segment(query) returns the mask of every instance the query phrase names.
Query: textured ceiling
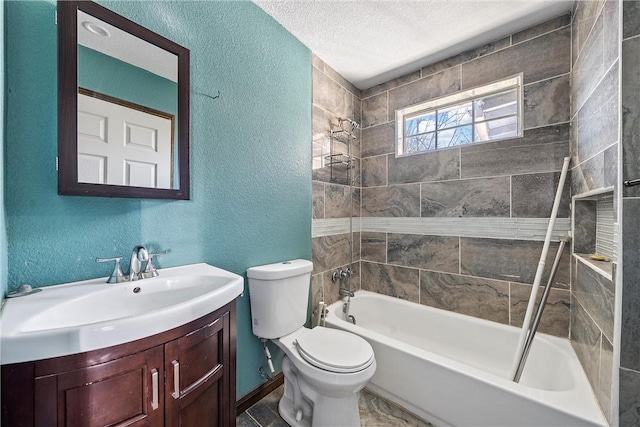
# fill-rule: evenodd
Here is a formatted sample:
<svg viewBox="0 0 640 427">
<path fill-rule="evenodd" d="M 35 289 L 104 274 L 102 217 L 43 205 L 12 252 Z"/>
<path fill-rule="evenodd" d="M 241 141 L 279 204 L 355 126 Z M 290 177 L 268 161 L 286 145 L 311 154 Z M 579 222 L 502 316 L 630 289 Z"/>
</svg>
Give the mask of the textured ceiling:
<svg viewBox="0 0 640 427">
<path fill-rule="evenodd" d="M 564 14 L 571 9 L 573 1 L 561 0 L 390 0 L 383 1 L 375 0 L 254 0 L 255 3 L 282 25 L 317 55 L 358 88 L 364 89 L 415 70 L 426 65 L 500 38 L 550 18 Z"/>
</svg>

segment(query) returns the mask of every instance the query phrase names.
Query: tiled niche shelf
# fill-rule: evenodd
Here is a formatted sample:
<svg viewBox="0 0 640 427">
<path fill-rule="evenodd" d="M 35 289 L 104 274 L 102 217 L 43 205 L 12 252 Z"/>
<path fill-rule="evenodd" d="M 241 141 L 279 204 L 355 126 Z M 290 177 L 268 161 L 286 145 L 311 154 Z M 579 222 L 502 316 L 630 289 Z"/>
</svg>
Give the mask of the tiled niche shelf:
<svg viewBox="0 0 640 427">
<path fill-rule="evenodd" d="M 616 250 L 615 221 L 613 205 L 613 188 L 606 188 L 590 193 L 573 197 L 573 256 L 586 266 L 608 279 L 612 280 L 613 263 L 616 262 Z M 590 258 L 595 254 L 606 257 L 607 261 L 599 261 Z"/>
</svg>

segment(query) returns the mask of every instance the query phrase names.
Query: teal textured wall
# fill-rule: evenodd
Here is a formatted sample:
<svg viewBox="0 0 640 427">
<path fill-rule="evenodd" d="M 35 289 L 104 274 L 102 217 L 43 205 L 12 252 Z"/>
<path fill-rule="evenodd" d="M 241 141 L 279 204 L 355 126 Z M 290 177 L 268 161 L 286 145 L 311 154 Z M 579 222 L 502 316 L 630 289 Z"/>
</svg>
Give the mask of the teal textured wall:
<svg viewBox="0 0 640 427">
<path fill-rule="evenodd" d="M 128 255 L 134 245 L 141 243 L 156 249 L 172 249 L 171 253 L 160 260 L 160 266 L 166 267 L 204 261 L 245 276 L 247 267 L 288 259 L 311 258 L 311 55 L 309 50 L 251 2 L 191 2 L 171 1 L 151 2 L 99 1 L 106 6 L 191 50 L 191 177 L 192 201 L 166 201 L 57 196 L 56 147 L 56 97 L 57 85 L 56 28 L 54 24 L 55 3 L 51 1 L 7 2 L 6 38 L 8 73 L 7 85 L 6 184 L 5 188 L 8 246 L 9 288 L 27 282 L 41 286 L 108 275 L 110 266 L 94 263 L 95 256 Z M 237 396 L 242 396 L 262 382 L 256 371 L 264 362 L 259 341 L 251 334 L 248 297 L 238 299 L 238 357 Z"/>
<path fill-rule="evenodd" d="M 0 128 L 2 131 L 0 134 L 0 305 L 7 290 L 7 244 L 4 197 L 4 177 L 5 173 L 4 160 L 4 146 L 5 134 L 4 130 L 5 116 L 5 63 L 4 10 L 5 2 L 2 0 L 0 4 L 0 74 L 2 77 L 0 81 Z"/>
</svg>

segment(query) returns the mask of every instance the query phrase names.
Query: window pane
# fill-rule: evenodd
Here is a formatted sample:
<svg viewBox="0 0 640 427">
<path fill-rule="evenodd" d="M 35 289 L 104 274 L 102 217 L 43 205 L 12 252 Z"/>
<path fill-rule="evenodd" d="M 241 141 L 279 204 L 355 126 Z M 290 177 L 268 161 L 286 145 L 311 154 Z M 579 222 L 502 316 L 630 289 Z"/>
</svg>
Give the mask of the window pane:
<svg viewBox="0 0 640 427">
<path fill-rule="evenodd" d="M 517 94 L 515 90 L 486 97 L 474 101 L 475 114 L 476 122 L 517 114 Z"/>
<path fill-rule="evenodd" d="M 486 141 L 498 139 L 511 138 L 518 136 L 518 124 L 516 115 L 499 119 L 476 124 L 475 127 L 475 141 Z"/>
<path fill-rule="evenodd" d="M 445 148 L 468 144 L 472 143 L 472 125 L 449 129 L 438 132 L 437 143 L 437 148 Z"/>
<path fill-rule="evenodd" d="M 410 136 L 423 133 L 429 132 L 433 132 L 435 129 L 435 112 L 431 112 L 405 121 L 405 136 Z"/>
<path fill-rule="evenodd" d="M 469 103 L 461 104 L 446 108 L 438 111 L 438 129 L 445 129 L 462 125 L 469 124 L 472 122 L 472 106 L 470 101 Z"/>
<path fill-rule="evenodd" d="M 405 147 L 404 154 L 411 154 L 418 153 L 435 149 L 435 133 L 429 133 L 423 135 L 407 138 L 405 141 Z"/>
</svg>

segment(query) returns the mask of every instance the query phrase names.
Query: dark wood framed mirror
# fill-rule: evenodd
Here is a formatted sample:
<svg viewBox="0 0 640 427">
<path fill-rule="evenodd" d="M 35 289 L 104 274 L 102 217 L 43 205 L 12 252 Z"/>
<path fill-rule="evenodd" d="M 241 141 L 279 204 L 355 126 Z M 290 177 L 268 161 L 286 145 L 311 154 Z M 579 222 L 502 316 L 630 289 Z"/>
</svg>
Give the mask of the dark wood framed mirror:
<svg viewBox="0 0 640 427">
<path fill-rule="evenodd" d="M 65 195 L 166 199 L 190 199 L 189 151 L 189 126 L 190 54 L 189 50 L 91 1 L 58 1 L 58 194 Z"/>
</svg>

